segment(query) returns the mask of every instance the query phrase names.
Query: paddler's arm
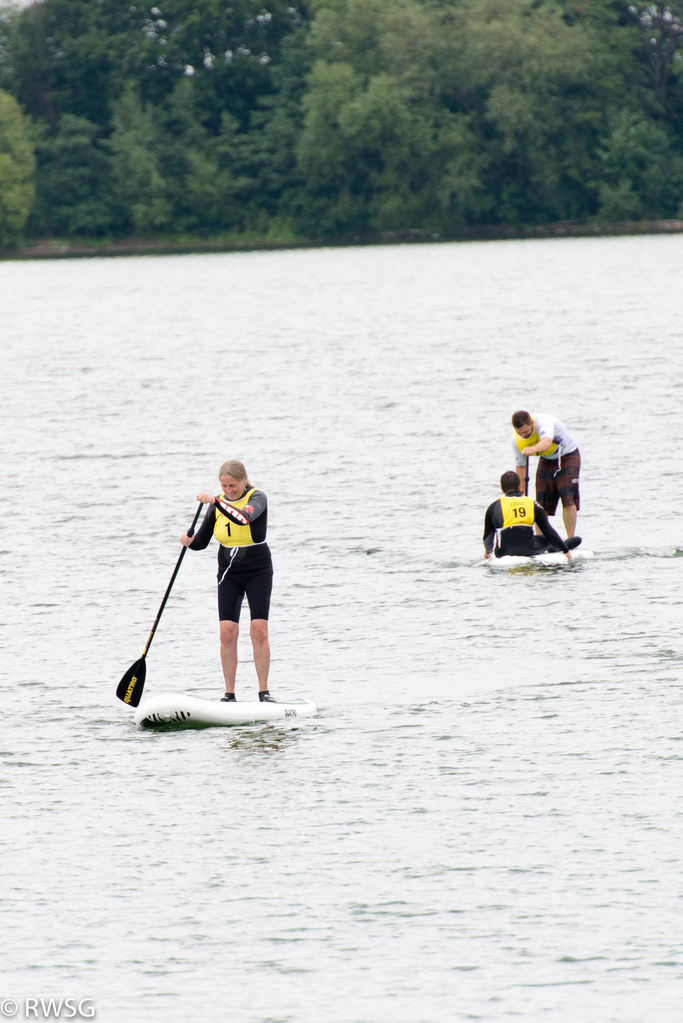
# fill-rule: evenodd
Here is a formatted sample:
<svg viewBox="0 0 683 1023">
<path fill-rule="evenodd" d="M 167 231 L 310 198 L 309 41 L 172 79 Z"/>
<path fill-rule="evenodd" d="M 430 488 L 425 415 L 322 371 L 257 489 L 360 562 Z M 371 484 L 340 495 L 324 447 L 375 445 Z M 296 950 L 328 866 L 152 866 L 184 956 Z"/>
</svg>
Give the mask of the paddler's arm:
<svg viewBox="0 0 683 1023">
<path fill-rule="evenodd" d="M 535 503 L 535 522 L 539 527 L 546 540 L 569 556 L 569 550 L 562 539 L 551 524 L 545 511 L 541 506 Z"/>
<path fill-rule="evenodd" d="M 206 494 L 200 494 L 197 499 L 203 502 L 210 504 L 201 525 L 192 538 L 185 533 L 180 539 L 181 544 L 186 547 L 190 547 L 194 550 L 202 550 L 207 547 L 213 535 L 216 512 L 213 506 L 214 498 Z"/>
<path fill-rule="evenodd" d="M 495 536 L 495 532 L 497 527 L 494 520 L 494 513 L 500 506 L 499 500 L 492 503 L 486 511 L 484 533 L 483 540 L 485 548 L 485 559 L 491 558 L 493 550 Z"/>
<path fill-rule="evenodd" d="M 257 518 L 267 509 L 267 499 L 265 494 L 259 491 L 255 491 L 251 496 L 248 504 L 241 509 L 234 508 L 231 503 L 222 498 L 214 498 L 218 510 L 232 521 L 238 524 L 243 525 L 253 522 Z"/>
<path fill-rule="evenodd" d="M 516 464 L 516 468 L 517 474 L 520 481 L 520 488 L 524 494 L 527 490 L 526 477 L 531 475 L 528 463 L 529 457 L 541 455 L 551 447 L 553 443 L 552 439 L 547 436 L 543 436 L 536 445 L 530 445 L 526 447 L 521 451 L 521 455 L 525 457 L 525 465 Z"/>
<path fill-rule="evenodd" d="M 515 466 L 520 484 L 519 488 L 524 495 L 527 491 L 527 480 L 530 476 L 530 468 L 528 462 L 528 458 L 525 457 L 523 465 L 518 464 Z"/>
<path fill-rule="evenodd" d="M 542 436 L 538 443 L 534 445 L 525 447 L 521 453 L 525 456 L 541 455 L 553 445 L 553 441 L 551 437 L 547 436 Z"/>
<path fill-rule="evenodd" d="M 526 455 L 526 448 L 524 452 L 520 451 L 515 440 L 513 440 L 512 445 L 515 457 L 515 467 L 520 483 L 520 489 L 522 493 L 526 493 L 526 482 L 527 474 L 530 475 L 530 469 Z"/>
</svg>

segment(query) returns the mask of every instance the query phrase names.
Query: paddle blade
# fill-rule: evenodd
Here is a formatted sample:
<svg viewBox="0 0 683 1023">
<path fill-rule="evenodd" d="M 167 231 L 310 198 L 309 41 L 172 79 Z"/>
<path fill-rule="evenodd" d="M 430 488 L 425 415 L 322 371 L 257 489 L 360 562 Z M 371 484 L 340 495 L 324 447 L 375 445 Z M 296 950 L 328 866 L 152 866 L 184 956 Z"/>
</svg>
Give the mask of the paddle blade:
<svg viewBox="0 0 683 1023">
<path fill-rule="evenodd" d="M 116 690 L 116 696 L 125 703 L 133 707 L 137 707 L 139 705 L 144 686 L 146 674 L 146 661 L 144 656 L 131 666 L 123 676 Z"/>
</svg>

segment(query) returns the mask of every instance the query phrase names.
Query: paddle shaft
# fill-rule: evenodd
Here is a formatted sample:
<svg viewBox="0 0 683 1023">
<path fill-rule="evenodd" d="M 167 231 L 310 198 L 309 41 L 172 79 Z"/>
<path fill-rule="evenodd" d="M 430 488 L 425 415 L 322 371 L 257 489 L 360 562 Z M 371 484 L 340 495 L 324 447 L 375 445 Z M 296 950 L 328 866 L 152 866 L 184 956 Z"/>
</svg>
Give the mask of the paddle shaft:
<svg viewBox="0 0 683 1023">
<path fill-rule="evenodd" d="M 159 609 L 142 656 L 142 658 L 145 658 L 149 649 L 172 588 L 183 560 L 187 547 L 183 547 Z M 187 535 L 191 537 L 194 535 L 194 528 L 197 522 L 203 506 L 202 502 L 200 502 L 192 523 L 190 527 L 187 531 Z"/>
<path fill-rule="evenodd" d="M 528 496 L 529 480 L 529 455 L 526 458 L 526 464 L 525 487 L 525 496 Z"/>
</svg>

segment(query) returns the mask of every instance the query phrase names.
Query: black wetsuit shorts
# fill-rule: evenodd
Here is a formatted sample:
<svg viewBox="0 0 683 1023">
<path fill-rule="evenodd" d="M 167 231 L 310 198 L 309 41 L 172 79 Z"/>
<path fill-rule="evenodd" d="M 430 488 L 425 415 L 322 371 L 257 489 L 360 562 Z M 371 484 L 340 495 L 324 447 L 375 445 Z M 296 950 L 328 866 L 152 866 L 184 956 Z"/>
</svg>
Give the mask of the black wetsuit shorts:
<svg viewBox="0 0 683 1023">
<path fill-rule="evenodd" d="M 263 543 L 252 546 L 233 548 L 222 547 L 220 551 L 218 573 L 218 600 L 219 620 L 238 622 L 245 594 L 249 605 L 251 619 L 261 619 L 268 620 L 273 578 L 273 569 L 271 555 L 267 544 Z"/>
<path fill-rule="evenodd" d="M 494 554 L 497 558 L 508 556 L 519 556 L 530 557 L 556 549 L 545 537 L 535 535 L 530 527 L 516 526 L 503 530 L 501 538 L 501 546 L 495 548 Z"/>
</svg>

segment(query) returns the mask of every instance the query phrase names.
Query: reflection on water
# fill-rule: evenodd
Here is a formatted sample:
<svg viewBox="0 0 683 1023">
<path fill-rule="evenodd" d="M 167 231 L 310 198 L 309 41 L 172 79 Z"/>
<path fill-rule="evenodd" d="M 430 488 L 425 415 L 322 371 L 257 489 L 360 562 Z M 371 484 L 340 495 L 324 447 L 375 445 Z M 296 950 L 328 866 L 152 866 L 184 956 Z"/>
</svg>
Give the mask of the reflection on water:
<svg viewBox="0 0 683 1023">
<path fill-rule="evenodd" d="M 246 757 L 256 754 L 274 754 L 284 752 L 297 742 L 298 732 L 298 727 L 266 726 L 250 729 L 242 727 L 234 730 L 230 729 L 229 741 L 223 747 L 241 757 Z"/>
</svg>

